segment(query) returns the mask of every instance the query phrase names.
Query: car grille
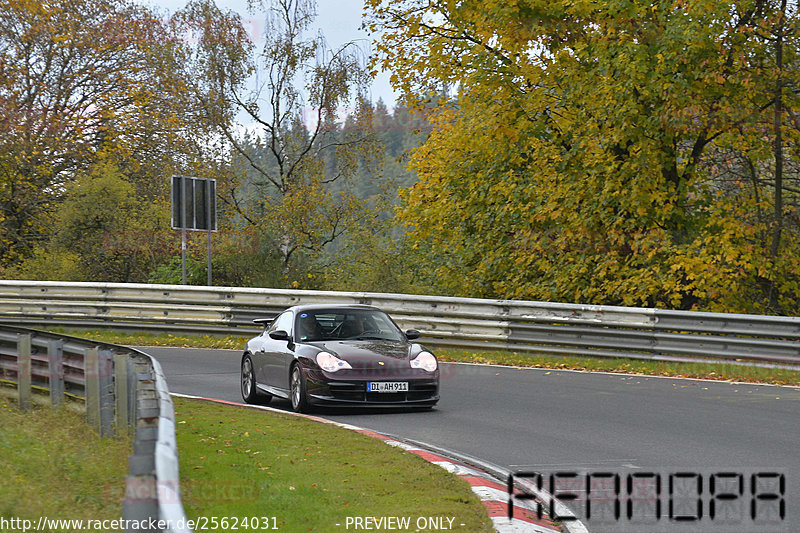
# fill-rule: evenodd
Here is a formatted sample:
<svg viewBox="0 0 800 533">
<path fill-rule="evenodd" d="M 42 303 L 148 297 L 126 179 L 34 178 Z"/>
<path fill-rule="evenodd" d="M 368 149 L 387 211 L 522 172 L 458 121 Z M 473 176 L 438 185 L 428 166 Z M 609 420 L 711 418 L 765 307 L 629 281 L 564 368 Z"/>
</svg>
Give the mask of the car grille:
<svg viewBox="0 0 800 533">
<path fill-rule="evenodd" d="M 397 403 L 419 401 L 423 401 L 433 399 L 437 396 L 437 386 L 435 382 L 420 382 L 418 383 L 413 381 L 409 383 L 409 392 L 404 392 L 388 393 L 366 392 L 366 382 L 340 383 L 329 383 L 330 392 L 333 399 L 344 401 L 374 403 Z"/>
</svg>

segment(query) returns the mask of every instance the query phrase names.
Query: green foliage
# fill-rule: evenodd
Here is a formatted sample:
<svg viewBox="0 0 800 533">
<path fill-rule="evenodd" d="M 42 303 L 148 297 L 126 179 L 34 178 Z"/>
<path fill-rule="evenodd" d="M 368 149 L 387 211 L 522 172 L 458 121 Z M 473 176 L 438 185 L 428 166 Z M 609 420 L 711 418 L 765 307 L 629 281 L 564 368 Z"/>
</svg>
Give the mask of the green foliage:
<svg viewBox="0 0 800 533">
<path fill-rule="evenodd" d="M 344 236 L 348 245 L 327 257 L 329 262 L 323 272 L 325 287 L 331 290 L 400 293 L 404 294 L 421 292 L 417 282 L 420 276 L 421 266 L 415 260 L 418 255 L 410 253 L 403 244 L 402 239 L 393 239 L 390 234 L 388 220 L 379 227 L 378 233 L 371 227 L 357 228 Z"/>
<path fill-rule="evenodd" d="M 285 286 L 287 282 L 282 273 L 280 257 L 275 251 L 266 249 L 262 246 L 260 250 L 238 249 L 223 245 L 215 248 L 212 259 L 212 269 L 214 284 L 239 287 L 280 287 Z M 204 262 L 203 273 L 206 271 Z M 203 284 L 207 283 L 204 278 Z"/>
<path fill-rule="evenodd" d="M 151 272 L 148 279 L 148 283 L 161 284 L 181 284 L 183 280 L 183 275 L 182 258 L 179 256 L 172 258 L 168 261 L 160 264 Z M 188 285 L 207 285 L 207 263 L 188 255 L 186 258 L 186 281 Z M 212 275 L 214 272 L 212 262 Z"/>
<path fill-rule="evenodd" d="M 86 281 L 85 274 L 82 268 L 81 261 L 81 256 L 73 251 L 60 248 L 42 247 L 37 247 L 32 255 L 16 266 L 11 268 L 3 275 L 3 279 L 50 280 L 73 281 Z"/>
<path fill-rule="evenodd" d="M 149 246 L 146 239 L 164 231 L 168 224 L 169 212 L 162 206 L 138 195 L 134 187 L 113 164 L 103 163 L 95 166 L 66 187 L 65 201 L 58 207 L 52 219 L 53 233 L 50 241 L 39 247 L 30 259 L 24 261 L 13 270 L 11 274 L 26 279 L 50 279 L 137 282 L 145 281 L 148 273 L 160 260 L 163 252 Z"/>
<path fill-rule="evenodd" d="M 212 281 L 215 286 L 256 287 L 288 287 L 316 289 L 320 288 L 319 279 L 315 273 L 315 266 L 301 257 L 295 261 L 288 273 L 284 273 L 282 259 L 277 251 L 272 248 L 274 237 L 265 232 L 249 228 L 240 231 L 222 230 L 217 233 L 212 233 Z M 202 232 L 187 232 L 187 283 L 191 285 L 207 285 L 207 245 L 206 234 Z M 180 255 L 173 255 L 175 251 L 180 249 L 180 239 L 176 237 L 176 243 L 169 255 L 149 273 L 148 282 L 153 283 L 178 284 L 182 283 L 182 268 Z"/>
<path fill-rule="evenodd" d="M 766 2 L 729 3 L 712 0 L 659 3 L 618 1 L 558 3 L 530 0 L 455 3 L 423 0 L 367 1 L 372 29 L 382 32 L 380 63 L 395 72 L 395 83 L 408 100 L 422 106 L 437 90 L 457 86 L 457 96 L 440 106 L 432 119 L 434 131 L 409 162 L 421 181 L 405 193 L 399 217 L 408 226 L 411 245 L 430 254 L 431 276 L 449 294 L 736 311 L 797 312 L 796 263 L 800 226 L 796 222 L 800 161 L 797 92 L 788 89 L 800 85 L 795 7 Z"/>
</svg>

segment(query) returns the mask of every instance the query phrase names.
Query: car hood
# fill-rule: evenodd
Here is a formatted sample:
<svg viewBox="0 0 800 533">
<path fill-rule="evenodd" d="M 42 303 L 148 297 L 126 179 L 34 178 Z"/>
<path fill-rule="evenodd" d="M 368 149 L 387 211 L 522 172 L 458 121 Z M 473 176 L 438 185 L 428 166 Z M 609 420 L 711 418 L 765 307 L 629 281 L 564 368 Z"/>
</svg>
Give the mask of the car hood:
<svg viewBox="0 0 800 533">
<path fill-rule="evenodd" d="M 380 361 L 386 364 L 390 364 L 409 360 L 411 348 L 409 343 L 403 342 L 368 340 L 339 340 L 335 341 L 325 341 L 314 344 L 323 350 L 332 354 L 341 359 L 346 361 L 355 367 L 368 362 L 376 362 Z"/>
</svg>

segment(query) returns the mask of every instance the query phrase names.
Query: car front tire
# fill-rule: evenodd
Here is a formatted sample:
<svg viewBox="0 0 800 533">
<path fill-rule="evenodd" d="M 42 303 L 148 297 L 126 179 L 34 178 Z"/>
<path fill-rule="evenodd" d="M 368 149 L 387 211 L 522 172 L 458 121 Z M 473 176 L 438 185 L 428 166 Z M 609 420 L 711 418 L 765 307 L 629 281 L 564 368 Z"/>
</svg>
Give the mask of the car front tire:
<svg viewBox="0 0 800 533">
<path fill-rule="evenodd" d="M 244 401 L 249 404 L 267 404 L 271 399 L 271 395 L 260 392 L 257 387 L 257 383 L 255 377 L 254 368 L 251 356 L 248 354 L 243 357 L 241 367 L 241 391 Z"/>
<path fill-rule="evenodd" d="M 290 376 L 290 397 L 292 408 L 295 412 L 302 413 L 308 413 L 310 410 L 310 405 L 308 401 L 305 378 L 298 363 L 293 366 Z"/>
</svg>

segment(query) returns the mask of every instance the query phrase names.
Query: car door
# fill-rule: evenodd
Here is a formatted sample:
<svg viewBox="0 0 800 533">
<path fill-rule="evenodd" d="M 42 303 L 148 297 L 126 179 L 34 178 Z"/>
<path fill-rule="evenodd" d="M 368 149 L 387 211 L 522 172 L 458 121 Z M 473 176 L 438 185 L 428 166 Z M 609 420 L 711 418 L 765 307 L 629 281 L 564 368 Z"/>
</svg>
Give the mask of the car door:
<svg viewBox="0 0 800 533">
<path fill-rule="evenodd" d="M 286 359 L 293 356 L 289 346 L 293 346 L 292 342 L 293 328 L 293 314 L 290 310 L 280 315 L 269 328 L 264 345 L 264 353 L 262 353 L 264 374 L 264 381 L 268 386 L 285 390 L 288 389 L 288 373 Z M 289 340 L 277 340 L 269 337 L 269 333 L 280 330 L 284 331 L 289 334 Z"/>
<path fill-rule="evenodd" d="M 268 342 L 272 339 L 268 336 L 268 332 L 272 327 L 267 325 L 260 335 L 252 341 L 251 351 L 251 355 L 253 362 L 253 370 L 257 384 L 266 385 L 265 360 L 265 352 Z"/>
</svg>

